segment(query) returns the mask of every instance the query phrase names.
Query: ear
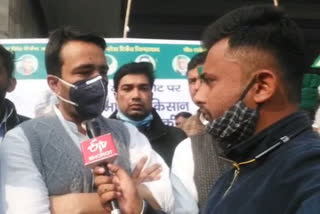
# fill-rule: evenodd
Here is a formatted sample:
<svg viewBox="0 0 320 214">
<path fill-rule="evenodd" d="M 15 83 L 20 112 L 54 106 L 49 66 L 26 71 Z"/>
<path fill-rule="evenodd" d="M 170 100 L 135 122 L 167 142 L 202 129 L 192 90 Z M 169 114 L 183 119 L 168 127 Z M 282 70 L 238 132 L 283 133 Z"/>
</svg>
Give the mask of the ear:
<svg viewBox="0 0 320 214">
<path fill-rule="evenodd" d="M 48 85 L 52 91 L 53 93 L 54 91 L 54 93 L 59 95 L 60 94 L 60 90 L 59 81 L 57 77 L 50 75 L 47 76 L 47 81 Z"/>
<path fill-rule="evenodd" d="M 253 95 L 252 97 L 254 102 L 257 104 L 261 104 L 267 102 L 275 93 L 278 80 L 277 79 L 276 75 L 270 70 L 261 70 L 256 73 L 256 84 L 254 84 L 254 90 L 252 91 Z"/>
<path fill-rule="evenodd" d="M 8 87 L 6 91 L 9 92 L 15 91 L 14 90 L 16 86 L 17 82 L 15 78 L 10 78 L 9 81 Z"/>
</svg>

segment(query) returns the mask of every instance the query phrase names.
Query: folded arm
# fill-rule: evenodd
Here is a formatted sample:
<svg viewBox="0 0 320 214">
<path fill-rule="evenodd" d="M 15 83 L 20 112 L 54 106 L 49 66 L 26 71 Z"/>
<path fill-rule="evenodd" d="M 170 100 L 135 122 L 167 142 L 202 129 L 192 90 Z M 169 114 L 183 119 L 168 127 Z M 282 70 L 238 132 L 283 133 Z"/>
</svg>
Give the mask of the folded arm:
<svg viewBox="0 0 320 214">
<path fill-rule="evenodd" d="M 136 129 L 131 126 L 128 126 L 131 140 L 129 150 L 130 157 L 131 169 L 135 168 L 141 158 L 146 157 L 147 159 L 143 170 L 148 168 L 157 163 L 161 166 L 161 177 L 157 180 L 142 182 L 144 186 L 139 192 L 143 199 L 147 200 L 150 205 L 160 205 L 153 208 L 155 209 L 160 207 L 162 211 L 167 212 L 172 211 L 174 203 L 174 199 L 170 180 L 169 175 L 169 168 L 161 157 L 152 148 L 147 138 Z M 148 191 L 145 190 L 148 189 Z"/>
</svg>

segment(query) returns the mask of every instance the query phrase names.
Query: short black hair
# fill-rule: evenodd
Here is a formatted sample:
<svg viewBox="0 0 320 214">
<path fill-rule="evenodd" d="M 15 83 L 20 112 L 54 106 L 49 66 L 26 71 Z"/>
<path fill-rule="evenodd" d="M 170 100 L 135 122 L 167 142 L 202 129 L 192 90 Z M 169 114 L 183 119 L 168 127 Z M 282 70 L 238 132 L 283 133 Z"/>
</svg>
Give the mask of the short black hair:
<svg viewBox="0 0 320 214">
<path fill-rule="evenodd" d="M 13 78 L 14 65 L 14 61 L 15 55 L 11 52 L 7 50 L 4 46 L 0 45 L 0 54 L 1 62 L 6 70 L 8 78 Z"/>
<path fill-rule="evenodd" d="M 106 48 L 106 43 L 103 37 L 101 37 L 92 33 L 83 32 L 78 29 L 71 27 L 63 27 L 57 29 L 50 33 L 48 44 L 47 43 L 45 54 L 45 61 L 47 73 L 61 77 L 61 67 L 63 63 L 60 54 L 62 49 L 64 45 L 70 41 L 82 41 L 95 44 L 99 47 L 104 51 Z"/>
<path fill-rule="evenodd" d="M 270 54 L 278 64 L 284 82 L 283 85 L 289 100 L 298 103 L 300 100 L 303 74 L 306 70 L 304 40 L 302 32 L 293 20 L 289 19 L 282 9 L 271 5 L 258 5 L 254 6 L 248 6 L 234 10 L 220 18 L 206 29 L 203 38 L 202 45 L 208 50 L 216 43 L 223 39 L 228 39 L 230 50 L 235 50 L 241 48 L 254 48 Z"/>
<path fill-rule="evenodd" d="M 141 62 L 135 63 L 137 62 L 133 62 L 131 63 L 125 64 L 118 69 L 115 74 L 113 78 L 114 84 L 114 90 L 118 92 L 118 88 L 120 80 L 126 75 L 131 74 L 140 74 L 144 75 L 148 78 L 150 86 L 152 89 L 154 82 L 155 78 L 153 66 L 151 63 L 147 62 Z"/>
<path fill-rule="evenodd" d="M 179 113 L 175 115 L 175 119 L 179 118 L 180 117 L 188 118 L 192 116 L 192 114 L 188 112 L 186 112 L 182 111 L 184 112 L 179 112 Z"/>
<path fill-rule="evenodd" d="M 204 64 L 206 57 L 207 53 L 206 51 L 204 52 L 199 53 L 195 55 L 194 55 L 188 64 L 188 71 L 189 71 L 195 68 L 199 65 L 200 65 Z"/>
</svg>

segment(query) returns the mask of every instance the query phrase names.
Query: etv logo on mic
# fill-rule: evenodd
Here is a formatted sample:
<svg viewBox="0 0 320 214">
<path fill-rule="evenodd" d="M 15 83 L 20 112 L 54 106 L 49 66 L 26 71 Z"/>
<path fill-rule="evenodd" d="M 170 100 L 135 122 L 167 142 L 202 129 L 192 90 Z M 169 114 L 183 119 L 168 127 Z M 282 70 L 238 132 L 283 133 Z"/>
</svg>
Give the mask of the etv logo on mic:
<svg viewBox="0 0 320 214">
<path fill-rule="evenodd" d="M 106 134 L 101 136 L 87 140 L 81 143 L 81 147 L 84 164 L 84 165 L 89 167 L 93 167 L 103 162 L 113 162 L 118 155 L 117 150 L 113 141 L 112 135 L 110 134 Z"/>
</svg>

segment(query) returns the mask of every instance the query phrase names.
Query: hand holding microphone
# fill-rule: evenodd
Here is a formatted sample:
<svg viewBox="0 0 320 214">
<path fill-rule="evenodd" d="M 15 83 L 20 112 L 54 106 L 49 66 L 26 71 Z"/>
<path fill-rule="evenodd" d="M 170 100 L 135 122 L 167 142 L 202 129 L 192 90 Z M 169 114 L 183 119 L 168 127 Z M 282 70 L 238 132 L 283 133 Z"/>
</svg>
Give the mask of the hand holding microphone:
<svg viewBox="0 0 320 214">
<path fill-rule="evenodd" d="M 84 163 L 87 166 L 91 168 L 100 165 L 105 168 L 104 173 L 105 177 L 109 179 L 113 179 L 110 176 L 109 170 L 107 170 L 106 165 L 108 163 L 112 163 L 116 158 L 118 154 L 112 138 L 111 134 L 106 134 L 101 136 L 101 129 L 98 122 L 94 119 L 90 120 L 86 123 L 86 127 L 88 135 L 91 139 L 88 140 L 81 143 L 81 147 Z M 121 213 L 117 202 L 114 197 L 107 201 L 110 203 L 111 210 L 111 214 L 119 214 Z M 110 181 L 108 182 L 112 185 Z"/>
<path fill-rule="evenodd" d="M 85 165 L 94 169 L 95 179 L 95 184 L 101 201 L 107 211 L 111 212 L 111 214 L 119 214 L 120 210 L 118 204 L 119 201 L 122 213 L 135 213 L 140 214 L 143 209 L 143 203 L 137 191 L 135 184 L 127 173 L 119 166 L 112 164 L 106 164 L 109 163 L 113 163 L 118 154 L 112 138 L 111 134 L 106 134 L 101 136 L 101 130 L 97 121 L 93 119 L 87 122 L 86 126 L 88 135 L 91 139 L 85 141 L 81 144 L 81 148 Z M 111 171 L 112 176 L 109 175 Z"/>
<path fill-rule="evenodd" d="M 105 168 L 96 166 L 94 169 L 95 179 L 95 184 L 97 187 L 97 191 L 100 197 L 102 204 L 106 204 L 112 198 L 117 198 L 122 212 L 124 214 L 128 213 L 137 214 L 141 214 L 144 207 L 143 202 L 139 195 L 137 190 L 135 184 L 128 174 L 120 167 L 114 164 L 108 164 L 108 169 L 113 175 L 113 177 L 104 176 Z M 110 210 L 107 208 L 108 212 Z"/>
</svg>

